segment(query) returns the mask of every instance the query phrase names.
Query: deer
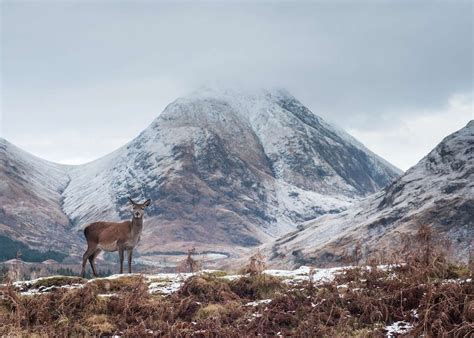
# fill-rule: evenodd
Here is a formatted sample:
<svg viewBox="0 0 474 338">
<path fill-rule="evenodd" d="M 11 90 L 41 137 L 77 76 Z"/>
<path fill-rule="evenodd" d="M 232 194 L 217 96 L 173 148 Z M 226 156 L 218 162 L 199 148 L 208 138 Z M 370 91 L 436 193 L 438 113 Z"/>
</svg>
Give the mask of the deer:
<svg viewBox="0 0 474 338">
<path fill-rule="evenodd" d="M 118 222 L 110 222 L 100 221 L 92 223 L 86 226 L 84 230 L 84 235 L 86 239 L 88 247 L 83 256 L 82 269 L 81 275 L 84 277 L 87 260 L 89 260 L 93 273 L 94 277 L 98 277 L 95 264 L 95 260 L 101 251 L 113 252 L 118 251 L 120 260 L 120 274 L 123 274 L 124 251 L 127 251 L 128 257 L 128 272 L 131 273 L 132 254 L 135 247 L 138 244 L 143 227 L 143 219 L 145 208 L 150 205 L 151 201 L 149 198 L 143 203 L 136 203 L 129 196 L 128 199 L 132 206 L 132 218 L 130 221 Z"/>
</svg>

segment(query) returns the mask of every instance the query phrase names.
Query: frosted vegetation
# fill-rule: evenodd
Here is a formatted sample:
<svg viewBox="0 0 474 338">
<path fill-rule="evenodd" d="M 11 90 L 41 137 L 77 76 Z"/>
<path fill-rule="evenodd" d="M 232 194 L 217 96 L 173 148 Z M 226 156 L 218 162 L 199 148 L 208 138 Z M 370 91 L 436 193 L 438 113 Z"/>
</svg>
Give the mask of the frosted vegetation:
<svg viewBox="0 0 474 338">
<path fill-rule="evenodd" d="M 414 261 L 407 264 L 386 266 L 345 267 L 325 269 L 302 267 L 296 270 L 269 270 L 253 274 L 228 274 L 222 271 L 203 271 L 195 273 L 145 275 L 141 274 L 120 275 L 86 280 L 76 277 L 54 276 L 4 285 L 0 289 L 0 334 L 9 336 L 39 334 L 139 336 L 152 335 L 214 335 L 234 337 L 249 335 L 303 336 L 309 332 L 316 335 L 339 336 L 396 336 L 402 334 L 418 336 L 465 335 L 472 331 L 473 316 L 471 303 L 473 294 L 472 271 L 465 267 L 447 265 L 439 260 L 434 266 Z"/>
</svg>

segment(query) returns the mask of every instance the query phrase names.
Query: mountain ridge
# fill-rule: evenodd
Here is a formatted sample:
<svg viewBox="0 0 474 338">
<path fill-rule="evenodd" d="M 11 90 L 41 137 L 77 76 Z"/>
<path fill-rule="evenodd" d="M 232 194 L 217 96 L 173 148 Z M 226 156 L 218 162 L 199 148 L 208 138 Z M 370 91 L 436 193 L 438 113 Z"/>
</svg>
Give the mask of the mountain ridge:
<svg viewBox="0 0 474 338">
<path fill-rule="evenodd" d="M 342 261 L 346 255 L 354 250 L 357 243 L 362 244 L 362 251 L 366 257 L 378 252 L 388 254 L 400 243 L 400 233 L 414 233 L 420 224 L 427 224 L 452 241 L 454 247 L 451 256 L 465 262 L 474 246 L 474 185 L 472 178 L 474 174 L 474 121 L 470 121 L 465 127 L 446 137 L 430 152 L 398 179 L 377 193 L 372 195 L 337 215 L 325 215 L 307 223 L 301 231 L 292 232 L 265 246 L 265 250 L 272 258 L 274 264 L 296 265 L 301 264 L 336 264 Z"/>
<path fill-rule="evenodd" d="M 314 114 L 288 93 L 264 91 L 252 94 L 229 91 L 219 92 L 199 91 L 186 97 L 175 100 L 143 131 L 128 143 L 109 154 L 86 164 L 75 166 L 57 166 L 64 175 L 64 186 L 54 206 L 68 218 L 68 228 L 77 233 L 87 224 L 98 219 L 125 219 L 129 217 L 127 197 L 149 198 L 153 200 L 146 217 L 143 238 L 139 248 L 144 256 L 148 252 L 185 250 L 194 245 L 203 250 L 214 250 L 237 254 L 293 229 L 301 222 L 321 214 L 341 212 L 356 199 L 378 190 L 399 175 L 400 171 L 375 155 L 349 135 L 335 129 Z M 4 163 L 8 164 L 13 155 L 3 152 Z M 4 171 L 5 176 L 14 181 L 22 179 Z"/>
</svg>

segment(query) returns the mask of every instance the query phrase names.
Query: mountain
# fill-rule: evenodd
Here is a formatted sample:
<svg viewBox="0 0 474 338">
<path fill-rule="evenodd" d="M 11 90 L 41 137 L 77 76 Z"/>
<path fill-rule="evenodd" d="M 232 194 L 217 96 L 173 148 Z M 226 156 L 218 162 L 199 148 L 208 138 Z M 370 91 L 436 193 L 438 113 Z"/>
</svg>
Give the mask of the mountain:
<svg viewBox="0 0 474 338">
<path fill-rule="evenodd" d="M 26 179 L 32 172 L 49 176 L 37 188 L 36 196 L 53 194 L 49 205 L 63 216 L 69 232 L 76 233 L 90 222 L 103 219 L 117 220 L 130 218 L 127 196 L 137 199 L 152 198 L 152 204 L 147 211 L 144 231 L 139 248 L 143 260 L 153 260 L 153 256 L 168 252 L 185 251 L 193 245 L 200 250 L 233 255 L 277 237 L 295 228 L 299 223 L 327 213 L 336 213 L 346 209 L 354 200 L 372 193 L 385 186 L 401 174 L 399 170 L 374 154 L 346 133 L 331 126 L 315 115 L 284 90 L 248 92 L 229 90 L 214 91 L 206 89 L 176 100 L 167 107 L 148 128 L 130 142 L 107 156 L 87 164 L 76 166 L 60 166 L 36 159 L 25 163 L 22 173 L 14 176 L 10 171 L 4 173 L 12 183 L 21 182 L 24 190 L 29 190 L 30 182 Z M 5 162 L 16 161 L 17 151 L 11 152 L 7 150 L 2 153 Z M 12 193 L 12 201 L 21 201 L 22 195 Z M 32 211 L 31 218 L 34 224 L 35 219 Z M 23 152 L 21 158 L 28 158 Z M 54 175 L 44 174 L 54 171 Z"/>
<path fill-rule="evenodd" d="M 424 158 L 397 180 L 381 191 L 365 199 L 358 204 L 339 214 L 322 216 L 313 221 L 307 222 L 301 230 L 289 233 L 267 246 L 265 250 L 275 265 L 328 264 L 336 264 L 342 260 L 345 254 L 353 251 L 356 245 L 361 244 L 363 253 L 369 255 L 379 252 L 391 253 L 400 248 L 400 233 L 415 233 L 421 224 L 431 225 L 434 229 L 452 242 L 451 255 L 462 261 L 466 261 L 474 248 L 474 121 L 470 121 L 464 128 L 448 136 Z"/>
<path fill-rule="evenodd" d="M 62 209 L 62 194 L 69 182 L 69 177 L 65 174 L 63 166 L 48 162 L 23 151 L 5 140 L 0 139 L 0 238 L 3 248 L 6 244 L 6 238 L 22 242 L 35 249 L 62 252 L 67 248 L 72 247 L 77 249 L 78 235 L 69 231 L 71 224 L 68 217 Z M 17 247 L 23 248 L 22 244 Z"/>
</svg>

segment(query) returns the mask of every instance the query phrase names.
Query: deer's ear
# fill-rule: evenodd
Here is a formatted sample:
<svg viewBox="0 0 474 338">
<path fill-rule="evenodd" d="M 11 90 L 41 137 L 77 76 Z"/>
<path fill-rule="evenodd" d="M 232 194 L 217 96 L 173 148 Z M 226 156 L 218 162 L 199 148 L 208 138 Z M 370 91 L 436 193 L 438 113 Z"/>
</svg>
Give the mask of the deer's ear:
<svg viewBox="0 0 474 338">
<path fill-rule="evenodd" d="M 134 205 L 136 204 L 129 196 L 128 199 L 130 202 L 131 203 Z"/>
<path fill-rule="evenodd" d="M 149 198 L 148 201 L 147 199 L 144 203 L 144 206 L 148 207 L 150 205 L 151 201 Z"/>
</svg>

